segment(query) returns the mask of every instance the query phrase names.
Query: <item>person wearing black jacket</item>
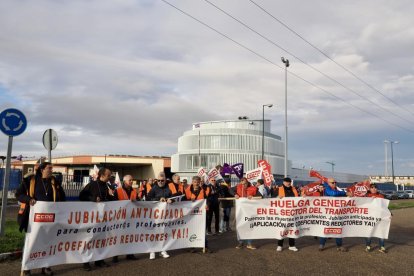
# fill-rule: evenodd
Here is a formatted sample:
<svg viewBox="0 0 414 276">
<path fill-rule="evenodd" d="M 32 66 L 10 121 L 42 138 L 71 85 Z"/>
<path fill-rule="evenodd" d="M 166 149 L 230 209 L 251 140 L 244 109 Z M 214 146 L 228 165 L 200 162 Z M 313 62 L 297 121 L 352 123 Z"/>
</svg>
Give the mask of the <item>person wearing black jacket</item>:
<svg viewBox="0 0 414 276">
<path fill-rule="evenodd" d="M 96 181 L 92 181 L 86 185 L 80 193 L 79 197 L 80 201 L 90 201 L 100 203 L 98 202 L 103 202 L 110 201 L 114 200 L 112 190 L 110 190 L 107 183 L 111 175 L 111 170 L 105 168 L 101 168 L 98 172 L 98 176 Z M 107 267 L 111 266 L 103 260 L 95 261 L 95 266 L 100 267 Z M 89 262 L 83 264 L 83 269 L 86 271 L 91 271 L 92 269 Z"/>
<path fill-rule="evenodd" d="M 230 224 L 230 220 L 231 210 L 233 206 L 233 200 L 220 200 L 220 201 L 219 205 L 222 211 L 222 216 L 220 222 L 220 226 L 219 233 L 222 233 L 226 231 L 231 231 Z M 220 198 L 227 198 L 234 197 L 234 193 L 232 189 L 231 188 L 231 183 L 229 178 L 228 178 L 224 180 L 226 181 L 221 182 L 219 186 L 218 192 Z"/>
<path fill-rule="evenodd" d="M 214 214 L 215 220 L 215 234 L 219 234 L 219 215 L 220 211 L 219 204 L 219 188 L 217 184 L 216 183 L 216 179 L 212 178 L 209 181 L 209 185 L 208 185 L 210 192 L 207 198 L 207 208 L 208 206 L 207 213 L 207 235 L 212 235 L 211 226 L 213 216 Z"/>
<path fill-rule="evenodd" d="M 285 197 L 297 197 L 300 195 L 299 194 L 295 187 L 292 186 L 292 179 L 287 177 L 283 179 L 283 184 L 277 188 L 273 189 L 273 193 L 272 197 L 277 197 L 281 199 Z M 296 246 L 295 245 L 295 239 L 293 238 L 288 238 L 289 247 L 288 249 L 292 251 L 297 252 L 298 250 Z M 276 250 L 277 252 L 281 252 L 283 248 L 283 243 L 284 239 L 283 238 L 279 240 L 278 241 L 278 245 Z"/>
<path fill-rule="evenodd" d="M 66 197 L 63 188 L 57 179 L 52 176 L 52 164 L 48 162 L 43 162 L 38 167 L 35 175 L 31 175 L 23 179 L 22 183 L 17 190 L 15 195 L 19 202 L 21 202 L 18 218 L 18 222 L 20 226 L 19 230 L 27 232 L 28 223 L 30 210 L 30 206 L 35 205 L 37 201 L 45 201 L 50 202 L 65 201 Z M 42 274 L 53 275 L 53 271 L 48 267 L 44 267 L 42 270 Z M 22 272 L 25 275 L 31 275 L 30 269 Z"/>
<path fill-rule="evenodd" d="M 150 191 L 147 196 L 146 201 L 158 201 L 163 202 L 172 203 L 172 200 L 169 198 L 173 195 L 171 191 L 166 183 L 165 173 L 164 172 L 160 172 L 158 176 L 158 179 L 156 183 L 155 183 Z M 168 258 L 170 257 L 167 251 L 161 251 L 160 256 L 164 258 Z M 150 260 L 156 259 L 155 258 L 155 252 L 150 252 Z"/>
<path fill-rule="evenodd" d="M 87 201 L 98 202 L 113 201 L 113 192 L 108 185 L 108 181 L 111 175 L 111 171 L 106 168 L 101 168 L 98 172 L 98 176 L 96 181 L 92 180 L 83 189 L 80 193 L 79 196 L 80 201 Z"/>
</svg>

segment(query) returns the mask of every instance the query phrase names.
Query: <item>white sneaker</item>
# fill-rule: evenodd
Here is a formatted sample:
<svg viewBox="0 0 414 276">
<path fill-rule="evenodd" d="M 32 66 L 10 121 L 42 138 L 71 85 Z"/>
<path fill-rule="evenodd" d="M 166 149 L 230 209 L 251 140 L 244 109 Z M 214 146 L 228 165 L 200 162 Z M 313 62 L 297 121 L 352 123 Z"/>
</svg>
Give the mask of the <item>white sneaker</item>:
<svg viewBox="0 0 414 276">
<path fill-rule="evenodd" d="M 150 253 L 150 257 L 149 258 L 150 260 L 154 260 L 155 258 L 155 253 L 151 252 L 153 253 Z"/>
<path fill-rule="evenodd" d="M 170 256 L 166 251 L 162 251 L 160 254 L 161 257 L 165 258 L 169 258 Z"/>
<path fill-rule="evenodd" d="M 299 249 L 294 246 L 287 248 L 292 251 L 297 252 L 298 250 Z"/>
<path fill-rule="evenodd" d="M 277 246 L 277 247 L 276 251 L 279 252 L 283 251 L 282 250 L 282 247 L 281 246 Z"/>
</svg>

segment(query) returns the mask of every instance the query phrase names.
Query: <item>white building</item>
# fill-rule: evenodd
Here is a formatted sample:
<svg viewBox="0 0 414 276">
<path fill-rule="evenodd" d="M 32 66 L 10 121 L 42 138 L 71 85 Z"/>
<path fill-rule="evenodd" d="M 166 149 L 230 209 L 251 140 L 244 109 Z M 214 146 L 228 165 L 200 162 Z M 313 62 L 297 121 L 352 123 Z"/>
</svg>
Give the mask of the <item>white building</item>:
<svg viewBox="0 0 414 276">
<path fill-rule="evenodd" d="M 198 169 L 202 167 L 210 169 L 217 165 L 243 163 L 244 163 L 244 172 L 257 168 L 257 161 L 262 159 L 262 150 L 263 120 L 256 120 L 243 119 L 241 120 L 231 120 L 194 123 L 191 130 L 185 132 L 178 140 L 178 149 L 176 154 L 172 155 L 171 160 L 171 172 L 178 173 L 183 177 L 190 177 L 196 174 Z M 270 120 L 264 120 L 264 159 L 268 161 L 272 168 L 272 173 L 278 178 L 283 177 L 284 171 L 284 143 L 280 136 L 271 133 Z M 339 183 L 349 183 L 358 182 L 368 178 L 368 176 L 336 172 L 332 173 L 327 171 L 319 171 L 323 176 L 330 177 L 334 177 Z M 288 163 L 288 175 L 295 181 L 301 181 L 312 182 L 318 179 L 308 177 L 309 169 L 303 169 L 293 168 L 290 160 Z"/>
<path fill-rule="evenodd" d="M 172 155 L 171 164 L 171 171 L 180 173 L 183 176 L 192 176 L 201 167 L 210 169 L 217 165 L 241 163 L 244 163 L 244 172 L 257 168 L 257 161 L 262 159 L 263 120 L 255 120 L 243 119 L 241 120 L 234 120 L 216 121 L 197 123 L 193 124 L 192 130 L 187 131 L 178 139 L 178 150 L 176 154 Z M 270 120 L 264 120 L 264 159 L 268 161 L 271 165 L 273 174 L 279 175 L 283 175 L 284 171 L 284 143 L 281 139 L 281 137 L 271 133 L 270 124 Z M 289 162 L 288 167 L 292 166 Z"/>
</svg>

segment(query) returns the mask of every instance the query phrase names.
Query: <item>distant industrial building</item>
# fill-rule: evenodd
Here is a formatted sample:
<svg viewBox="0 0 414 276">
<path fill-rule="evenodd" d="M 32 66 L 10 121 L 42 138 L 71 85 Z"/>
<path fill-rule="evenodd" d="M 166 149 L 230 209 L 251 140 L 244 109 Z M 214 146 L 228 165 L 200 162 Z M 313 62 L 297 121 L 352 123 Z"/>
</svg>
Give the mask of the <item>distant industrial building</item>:
<svg viewBox="0 0 414 276">
<path fill-rule="evenodd" d="M 121 155 L 78 155 L 80 156 L 52 157 L 52 163 L 54 167 L 54 172 L 59 172 L 65 175 L 73 176 L 73 180 L 80 181 L 85 177 L 89 177 L 93 172 L 94 164 L 98 167 L 106 167 L 110 169 L 114 172 L 118 172 L 121 177 L 127 174 L 132 175 L 134 179 L 141 180 L 155 177 L 159 172 L 163 171 L 170 175 L 171 169 L 171 164 L 170 157 L 162 156 L 143 156 Z M 16 161 L 12 163 L 12 168 L 23 170 L 23 175 L 33 172 L 37 160 L 26 160 L 22 161 Z"/>
</svg>

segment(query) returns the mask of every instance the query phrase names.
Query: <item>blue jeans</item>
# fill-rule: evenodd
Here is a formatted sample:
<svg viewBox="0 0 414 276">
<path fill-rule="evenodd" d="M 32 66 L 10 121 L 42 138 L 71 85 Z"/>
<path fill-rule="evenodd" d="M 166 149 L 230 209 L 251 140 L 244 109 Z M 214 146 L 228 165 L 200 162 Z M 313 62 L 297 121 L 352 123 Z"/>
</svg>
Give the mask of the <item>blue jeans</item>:
<svg viewBox="0 0 414 276">
<path fill-rule="evenodd" d="M 232 207 L 227 207 L 225 208 L 221 208 L 223 212 L 223 216 L 221 216 L 220 223 L 220 229 L 223 233 L 226 229 L 227 227 L 228 229 L 230 224 L 229 224 L 231 212 Z"/>
<path fill-rule="evenodd" d="M 325 245 L 327 238 L 321 237 L 319 239 L 319 244 L 323 246 L 325 246 Z M 335 238 L 336 243 L 337 247 L 341 247 L 342 245 L 342 238 Z"/>
<path fill-rule="evenodd" d="M 252 244 L 252 240 L 239 240 L 239 243 L 244 244 L 251 245 Z"/>
<path fill-rule="evenodd" d="M 380 247 L 385 247 L 385 241 L 384 239 L 380 239 L 379 237 L 378 241 L 379 239 L 379 243 Z M 370 246 L 371 244 L 371 240 L 373 239 L 369 238 L 365 238 L 366 246 Z"/>
</svg>

